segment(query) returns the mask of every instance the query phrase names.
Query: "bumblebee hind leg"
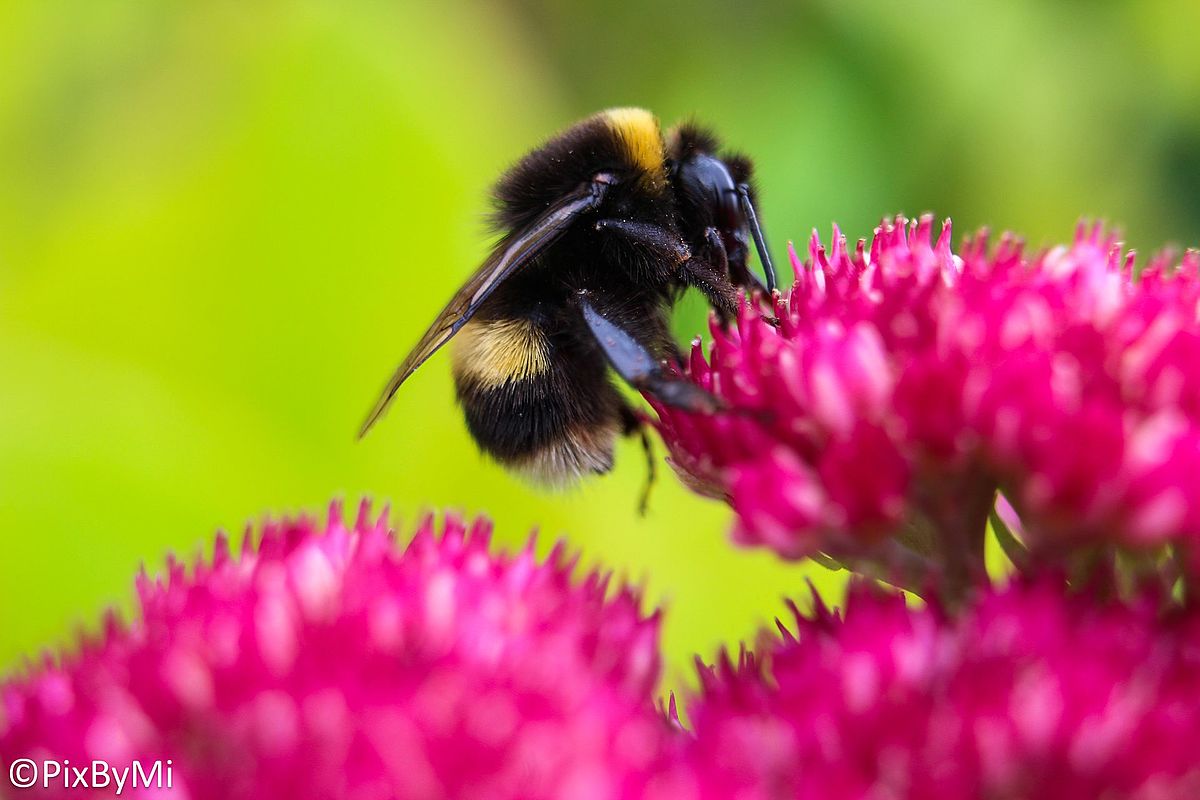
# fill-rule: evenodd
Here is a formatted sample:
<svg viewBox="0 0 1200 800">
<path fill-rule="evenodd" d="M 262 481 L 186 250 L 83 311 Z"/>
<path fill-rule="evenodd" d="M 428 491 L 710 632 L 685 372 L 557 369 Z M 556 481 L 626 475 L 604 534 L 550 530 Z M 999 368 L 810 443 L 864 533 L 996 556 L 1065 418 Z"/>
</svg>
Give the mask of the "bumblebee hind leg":
<svg viewBox="0 0 1200 800">
<path fill-rule="evenodd" d="M 638 435 L 646 458 L 647 470 L 647 477 L 639 499 L 638 510 L 639 516 L 645 516 L 648 510 L 650 495 L 657 478 L 657 465 L 654 451 L 648 430 L 648 423 L 639 413 L 629 406 L 623 404 L 620 409 L 620 417 L 622 428 L 622 434 L 626 436 Z"/>
</svg>

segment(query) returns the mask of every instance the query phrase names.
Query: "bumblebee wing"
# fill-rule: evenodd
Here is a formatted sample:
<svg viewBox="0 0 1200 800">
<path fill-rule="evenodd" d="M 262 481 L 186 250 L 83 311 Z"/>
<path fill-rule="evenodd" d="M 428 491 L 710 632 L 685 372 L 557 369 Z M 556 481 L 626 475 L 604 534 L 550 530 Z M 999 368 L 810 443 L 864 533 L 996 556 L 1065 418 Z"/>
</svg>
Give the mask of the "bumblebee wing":
<svg viewBox="0 0 1200 800">
<path fill-rule="evenodd" d="M 530 223 L 505 237 L 484 263 L 456 293 L 391 377 L 360 428 L 358 436 L 362 437 L 381 416 L 404 381 L 423 363 L 452 338 L 472 317 L 483 303 L 500 284 L 543 252 L 561 236 L 579 216 L 598 207 L 613 181 L 610 175 L 601 174 L 558 200 Z"/>
<path fill-rule="evenodd" d="M 585 294 L 577 299 L 583 319 L 614 370 L 633 388 L 649 393 L 668 406 L 694 412 L 713 413 L 724 408 L 723 400 L 679 377 L 668 374 L 646 346 L 632 334 L 594 305 Z"/>
</svg>

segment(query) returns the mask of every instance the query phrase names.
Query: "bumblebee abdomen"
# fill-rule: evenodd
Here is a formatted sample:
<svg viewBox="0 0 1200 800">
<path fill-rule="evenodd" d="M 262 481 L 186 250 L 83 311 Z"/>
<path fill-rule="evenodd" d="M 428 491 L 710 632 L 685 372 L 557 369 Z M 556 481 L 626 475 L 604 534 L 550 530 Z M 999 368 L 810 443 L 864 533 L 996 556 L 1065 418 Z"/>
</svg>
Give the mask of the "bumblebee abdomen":
<svg viewBox="0 0 1200 800">
<path fill-rule="evenodd" d="M 620 427 L 621 396 L 607 380 L 605 363 L 594 354 L 568 346 L 530 319 L 504 319 L 470 322 L 459 334 L 453 354 L 453 369 L 458 399 L 463 409 L 469 431 L 481 449 L 507 467 L 547 486 L 568 484 L 585 475 L 610 471 L 613 461 L 613 443 Z"/>
</svg>

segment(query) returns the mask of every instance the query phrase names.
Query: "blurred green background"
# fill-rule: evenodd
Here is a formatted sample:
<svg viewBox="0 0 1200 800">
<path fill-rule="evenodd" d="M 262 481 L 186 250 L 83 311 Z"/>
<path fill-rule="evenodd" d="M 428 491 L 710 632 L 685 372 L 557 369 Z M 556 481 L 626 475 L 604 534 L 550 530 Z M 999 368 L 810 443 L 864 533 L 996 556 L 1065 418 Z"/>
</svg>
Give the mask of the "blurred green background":
<svg viewBox="0 0 1200 800">
<path fill-rule="evenodd" d="M 0 5 L 0 669 L 7 669 L 115 603 L 128 607 L 132 576 L 141 561 L 156 569 L 168 549 L 191 554 L 220 526 L 235 530 L 268 511 L 321 510 L 331 497 L 389 499 L 407 524 L 422 508 L 451 507 L 493 515 L 503 542 L 518 543 L 536 525 L 550 538 L 566 534 L 586 557 L 649 583 L 651 598 L 667 601 L 668 685 L 679 685 L 691 655 L 746 636 L 781 610 L 780 595 L 801 593 L 807 568 L 728 547 L 729 511 L 685 492 L 665 474 L 646 519 L 634 513 L 645 467 L 635 444 L 622 445 L 615 474 L 556 497 L 527 488 L 478 456 L 454 407 L 446 359 L 435 358 L 404 388 L 386 421 L 360 444 L 352 434 L 386 375 L 485 251 L 486 188 L 504 166 L 556 129 L 607 105 L 643 104 L 668 121 L 694 113 L 758 161 L 766 222 L 776 250 L 836 221 L 852 236 L 864 235 L 884 213 L 932 211 L 953 217 L 960 233 L 983 224 L 1022 231 L 1034 244 L 1062 241 L 1082 214 L 1119 222 L 1137 247 L 1200 242 L 1200 88 L 1200 4 L 1180 2 L 767 3 L 694 0 L 689 6 L 442 2 L 178 0 L 11 0 Z M 681 339 L 701 327 L 703 304 L 693 299 L 677 315 Z M 830 593 L 838 583 L 817 569 Z"/>
</svg>

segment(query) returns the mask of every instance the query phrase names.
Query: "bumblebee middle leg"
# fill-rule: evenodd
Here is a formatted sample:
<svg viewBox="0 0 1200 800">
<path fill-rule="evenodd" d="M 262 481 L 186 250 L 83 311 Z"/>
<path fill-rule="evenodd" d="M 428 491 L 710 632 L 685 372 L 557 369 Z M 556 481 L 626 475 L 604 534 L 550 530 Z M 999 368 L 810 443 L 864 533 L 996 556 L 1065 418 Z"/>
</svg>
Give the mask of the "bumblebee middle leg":
<svg viewBox="0 0 1200 800">
<path fill-rule="evenodd" d="M 736 263 L 730 260 L 717 228 L 710 227 L 706 231 L 708 251 L 713 252 L 716 263 L 712 265 L 694 258 L 681 266 L 687 282 L 703 292 L 724 323 L 728 323 L 736 317 L 739 303 L 736 284 L 748 290 L 757 289 L 765 294 L 770 294 L 754 274 L 747 269 L 743 258 Z M 778 328 L 779 320 L 768 314 L 761 314 L 761 319 Z"/>
<path fill-rule="evenodd" d="M 714 253 L 717 263 L 713 263 L 693 257 L 679 267 L 685 283 L 700 290 L 720 316 L 726 322 L 736 316 L 738 305 L 737 289 L 730 280 L 727 255 L 715 228 L 708 228 L 708 250 Z M 713 235 L 717 237 L 714 244 Z"/>
<path fill-rule="evenodd" d="M 683 282 L 700 290 L 725 321 L 737 314 L 737 290 L 731 281 L 729 261 L 718 231 L 711 227 L 706 231 L 706 248 L 716 260 L 716 264 L 697 256 L 677 233 L 658 225 L 636 221 L 604 218 L 595 223 L 595 230 L 612 233 L 665 259 L 678 265 L 678 273 Z M 743 266 L 744 277 L 754 278 Z M 755 285 L 763 287 L 754 277 Z"/>
<path fill-rule="evenodd" d="M 643 247 L 666 259 L 680 263 L 687 261 L 692 256 L 689 247 L 676 233 L 655 224 L 629 220 L 605 218 L 595 222 L 595 230 L 614 234 L 620 236 L 630 243 Z"/>
</svg>

